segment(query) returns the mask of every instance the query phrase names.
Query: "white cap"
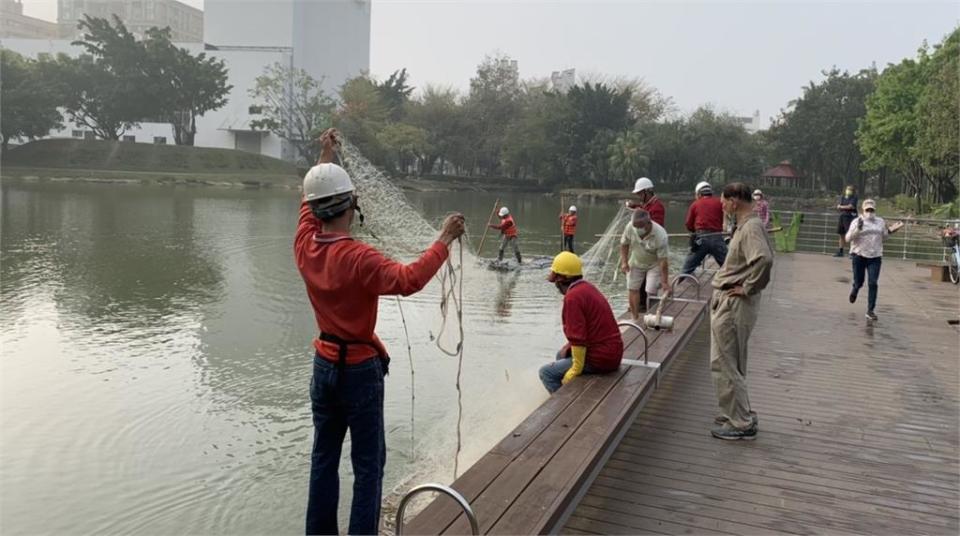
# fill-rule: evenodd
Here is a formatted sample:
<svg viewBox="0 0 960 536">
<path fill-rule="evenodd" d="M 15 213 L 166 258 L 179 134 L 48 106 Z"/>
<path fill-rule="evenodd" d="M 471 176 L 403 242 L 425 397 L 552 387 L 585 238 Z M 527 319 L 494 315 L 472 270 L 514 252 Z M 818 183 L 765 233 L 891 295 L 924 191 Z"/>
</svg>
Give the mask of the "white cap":
<svg viewBox="0 0 960 536">
<path fill-rule="evenodd" d="M 642 177 L 636 180 L 635 185 L 633 192 L 635 194 L 647 189 L 653 189 L 654 186 L 652 181 L 646 177 Z"/>
<path fill-rule="evenodd" d="M 862 202 L 862 208 L 865 210 L 869 208 L 870 209 L 876 209 L 876 202 L 872 199 L 867 199 Z"/>
<path fill-rule="evenodd" d="M 304 200 L 311 201 L 322 199 L 354 191 L 354 186 L 347 172 L 340 166 L 330 163 L 323 163 L 312 167 L 307 173 L 303 180 L 303 188 Z"/>
<path fill-rule="evenodd" d="M 509 213 L 509 211 L 507 207 L 503 207 L 499 210 L 498 214 L 500 217 L 504 217 L 508 215 Z"/>
<path fill-rule="evenodd" d="M 701 190 L 706 189 L 712 191 L 711 185 L 707 182 L 705 181 L 701 181 L 696 185 L 695 190 L 695 194 L 700 194 Z"/>
<path fill-rule="evenodd" d="M 577 212 L 577 208 L 575 205 L 571 205 L 568 210 L 570 212 Z"/>
<path fill-rule="evenodd" d="M 763 196 L 763 192 L 759 189 L 757 189 L 753 191 L 753 196 Z"/>
</svg>

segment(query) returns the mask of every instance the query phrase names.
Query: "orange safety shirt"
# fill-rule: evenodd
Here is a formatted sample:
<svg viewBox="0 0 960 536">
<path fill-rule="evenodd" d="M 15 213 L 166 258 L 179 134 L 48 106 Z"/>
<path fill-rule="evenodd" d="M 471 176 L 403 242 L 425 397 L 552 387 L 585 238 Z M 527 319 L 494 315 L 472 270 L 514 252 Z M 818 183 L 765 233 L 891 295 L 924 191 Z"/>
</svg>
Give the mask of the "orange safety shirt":
<svg viewBox="0 0 960 536">
<path fill-rule="evenodd" d="M 563 231 L 562 231 L 565 236 L 573 236 L 576 234 L 577 218 L 577 214 L 566 214 L 562 216 L 562 225 Z"/>
<path fill-rule="evenodd" d="M 437 240 L 413 263 L 406 265 L 387 258 L 370 245 L 352 239 L 348 234 L 322 233 L 322 224 L 312 213 L 306 202 L 300 208 L 299 222 L 294 241 L 295 261 L 306 286 L 319 331 L 350 341 L 364 341 L 370 344 L 348 344 L 346 361 L 349 366 L 379 356 L 388 356 L 387 350 L 374 332 L 377 319 L 379 295 L 410 295 L 422 289 L 437 272 L 449 255 L 447 245 Z M 322 357 L 332 362 L 338 362 L 338 344 L 314 339 L 314 347 Z"/>
<path fill-rule="evenodd" d="M 512 215 L 507 215 L 501 219 L 501 223 L 494 225 L 495 228 L 500 230 L 502 234 L 503 234 L 509 237 L 514 237 L 518 236 L 517 227 L 513 219 Z"/>
</svg>

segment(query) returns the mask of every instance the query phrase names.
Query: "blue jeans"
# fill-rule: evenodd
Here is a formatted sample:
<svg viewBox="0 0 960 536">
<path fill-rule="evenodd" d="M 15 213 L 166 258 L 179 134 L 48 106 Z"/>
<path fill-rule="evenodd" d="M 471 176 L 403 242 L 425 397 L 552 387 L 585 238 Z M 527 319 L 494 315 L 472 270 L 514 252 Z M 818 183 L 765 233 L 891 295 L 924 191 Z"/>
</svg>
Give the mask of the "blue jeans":
<svg viewBox="0 0 960 536">
<path fill-rule="evenodd" d="M 851 255 L 853 271 L 853 294 L 855 295 L 864 284 L 864 276 L 866 271 L 868 287 L 868 312 L 873 312 L 876 305 L 878 290 L 878 282 L 882 261 L 882 257 L 868 258 L 856 254 Z"/>
<path fill-rule="evenodd" d="M 338 534 L 339 468 L 343 440 L 349 428 L 351 436 L 351 456 L 354 473 L 353 497 L 348 534 L 378 534 L 383 477 L 386 453 L 384 427 L 384 376 L 380 359 L 375 358 L 344 369 L 342 376 L 336 365 L 316 355 L 310 393 L 315 434 L 311 462 L 308 505 L 306 516 L 306 534 Z"/>
<path fill-rule="evenodd" d="M 708 254 L 714 258 L 718 265 L 723 266 L 727 253 L 727 244 L 725 243 L 721 234 L 714 234 L 705 236 L 696 236 L 696 242 L 690 253 L 685 260 L 682 270 L 683 274 L 692 274 L 703 261 Z"/>
<path fill-rule="evenodd" d="M 540 368 L 539 375 L 541 381 L 548 392 L 552 394 L 562 386 L 562 379 L 572 365 L 571 349 L 565 349 L 557 353 L 555 362 L 547 364 Z M 584 364 L 583 374 L 595 373 L 597 371 L 587 363 Z"/>
<path fill-rule="evenodd" d="M 574 247 L 574 235 L 563 235 L 563 251 L 568 251 L 575 254 Z"/>
</svg>

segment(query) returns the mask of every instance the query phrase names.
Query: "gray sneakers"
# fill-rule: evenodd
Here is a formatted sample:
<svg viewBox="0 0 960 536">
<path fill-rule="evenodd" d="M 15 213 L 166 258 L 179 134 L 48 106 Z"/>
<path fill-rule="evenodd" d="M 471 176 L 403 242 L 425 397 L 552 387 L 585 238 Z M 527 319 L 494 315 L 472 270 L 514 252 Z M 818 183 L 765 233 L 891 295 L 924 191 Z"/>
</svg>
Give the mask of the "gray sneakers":
<svg viewBox="0 0 960 536">
<path fill-rule="evenodd" d="M 711 435 L 717 439 L 726 440 L 752 440 L 756 439 L 758 428 L 757 424 L 753 424 L 749 427 L 745 429 L 738 429 L 734 428 L 727 423 L 715 429 L 711 430 Z"/>
</svg>

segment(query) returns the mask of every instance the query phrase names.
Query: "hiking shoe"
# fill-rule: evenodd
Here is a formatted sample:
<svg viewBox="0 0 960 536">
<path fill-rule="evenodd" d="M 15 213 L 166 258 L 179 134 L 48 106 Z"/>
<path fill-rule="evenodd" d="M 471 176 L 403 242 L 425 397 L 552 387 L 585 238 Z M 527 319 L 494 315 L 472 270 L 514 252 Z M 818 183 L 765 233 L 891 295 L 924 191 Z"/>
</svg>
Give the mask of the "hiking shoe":
<svg viewBox="0 0 960 536">
<path fill-rule="evenodd" d="M 849 297 L 849 301 L 851 304 L 856 302 L 858 294 L 858 289 L 854 288 L 850 293 Z"/>
<path fill-rule="evenodd" d="M 746 429 L 740 430 L 734 428 L 725 423 L 723 426 L 711 430 L 711 435 L 717 439 L 728 440 L 752 440 L 756 439 L 758 428 L 756 424 L 753 425 Z"/>
<path fill-rule="evenodd" d="M 877 315 L 872 311 L 870 311 L 865 314 L 867 320 L 873 322 L 877 321 L 878 319 Z"/>
</svg>

